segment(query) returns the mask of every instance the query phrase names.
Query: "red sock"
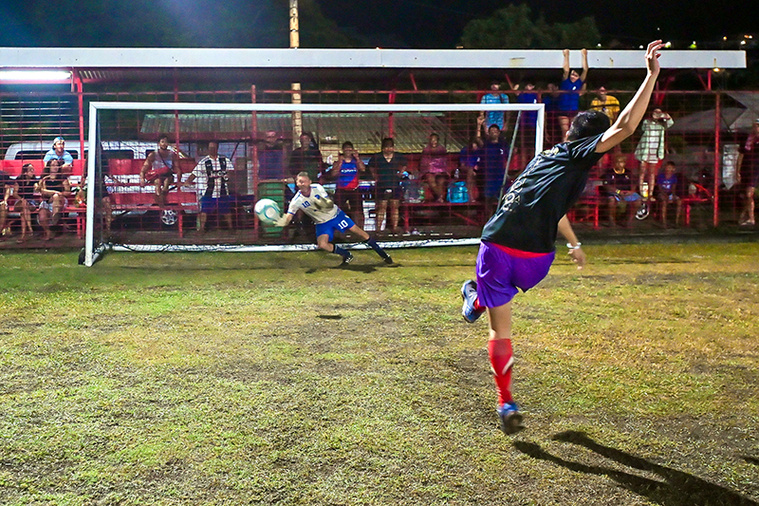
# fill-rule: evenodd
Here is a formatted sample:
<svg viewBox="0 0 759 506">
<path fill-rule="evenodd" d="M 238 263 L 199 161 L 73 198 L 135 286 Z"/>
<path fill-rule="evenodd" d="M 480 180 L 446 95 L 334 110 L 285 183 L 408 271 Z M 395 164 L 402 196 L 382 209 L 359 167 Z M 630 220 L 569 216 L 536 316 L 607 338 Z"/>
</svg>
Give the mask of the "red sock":
<svg viewBox="0 0 759 506">
<path fill-rule="evenodd" d="M 476 311 L 480 312 L 486 310 L 486 307 L 481 305 L 479 301 L 479 298 L 477 297 L 474 302 L 473 306 L 475 310 Z"/>
<path fill-rule="evenodd" d="M 499 406 L 507 402 L 512 402 L 511 387 L 511 377 L 513 362 L 512 344 L 510 339 L 497 339 L 488 341 L 488 350 L 490 359 L 494 374 Z"/>
</svg>

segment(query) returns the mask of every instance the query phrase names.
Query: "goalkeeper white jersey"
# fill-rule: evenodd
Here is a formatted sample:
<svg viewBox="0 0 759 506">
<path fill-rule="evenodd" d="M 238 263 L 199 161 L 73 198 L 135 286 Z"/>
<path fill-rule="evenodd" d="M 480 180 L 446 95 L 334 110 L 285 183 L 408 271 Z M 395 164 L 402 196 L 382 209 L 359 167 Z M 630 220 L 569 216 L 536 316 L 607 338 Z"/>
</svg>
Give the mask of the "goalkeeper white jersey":
<svg viewBox="0 0 759 506">
<path fill-rule="evenodd" d="M 294 215 L 300 210 L 309 215 L 316 224 L 324 223 L 336 217 L 340 209 L 335 205 L 328 209 L 319 209 L 315 204 L 318 200 L 327 199 L 331 200 L 331 196 L 327 192 L 320 184 L 314 183 L 310 185 L 310 193 L 308 197 L 304 196 L 299 190 L 291 201 L 288 208 L 288 213 Z"/>
</svg>

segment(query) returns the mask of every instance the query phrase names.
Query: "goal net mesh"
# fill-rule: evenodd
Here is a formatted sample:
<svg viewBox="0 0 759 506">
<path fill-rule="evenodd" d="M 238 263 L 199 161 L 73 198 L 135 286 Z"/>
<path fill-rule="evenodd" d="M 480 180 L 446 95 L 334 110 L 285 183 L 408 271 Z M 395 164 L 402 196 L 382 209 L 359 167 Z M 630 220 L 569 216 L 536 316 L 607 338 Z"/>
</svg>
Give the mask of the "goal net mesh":
<svg viewBox="0 0 759 506">
<path fill-rule="evenodd" d="M 255 203 L 264 197 L 276 201 L 284 213 L 295 191 L 294 176 L 304 170 L 329 191 L 338 193 L 336 203 L 359 225 L 389 248 L 475 242 L 497 199 L 501 184 L 518 173 L 543 144 L 543 109 L 541 104 L 395 104 L 249 104 L 92 102 L 89 111 L 89 155 L 84 177 L 87 203 L 82 262 L 90 266 L 104 250 L 163 251 L 309 249 L 315 244 L 313 223 L 298 215 L 287 229 L 264 224 L 254 214 Z M 493 111 L 505 121 L 500 137 L 487 135 Z M 150 181 L 151 170 L 163 164 L 172 166 L 170 177 Z M 215 147 L 224 163 L 206 163 Z M 168 151 L 158 149 L 160 137 L 167 137 Z M 356 156 L 346 156 L 346 142 L 350 142 Z M 350 248 L 353 237 L 336 237 Z M 478 117 L 484 112 L 486 121 L 478 127 Z M 392 138 L 392 151 L 382 144 Z"/>
</svg>

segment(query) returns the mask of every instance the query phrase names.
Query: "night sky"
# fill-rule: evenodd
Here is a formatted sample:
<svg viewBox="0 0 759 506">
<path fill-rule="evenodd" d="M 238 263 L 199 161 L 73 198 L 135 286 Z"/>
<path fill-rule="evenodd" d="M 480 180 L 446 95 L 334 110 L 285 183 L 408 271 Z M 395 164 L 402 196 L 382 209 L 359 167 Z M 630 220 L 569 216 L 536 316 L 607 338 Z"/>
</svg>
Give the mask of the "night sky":
<svg viewBox="0 0 759 506">
<path fill-rule="evenodd" d="M 631 45 L 646 43 L 656 37 L 686 45 L 693 41 L 718 41 L 724 36 L 735 38 L 745 32 L 751 33 L 759 30 L 755 1 L 719 2 L 714 0 L 666 1 L 641 0 L 629 1 L 593 0 L 574 1 L 568 0 L 530 0 L 528 4 L 534 14 L 541 14 L 548 23 L 574 22 L 585 16 L 593 16 L 602 35 L 607 40 L 614 38 Z M 359 2 L 352 0 L 319 0 L 323 12 L 342 26 L 375 34 L 393 34 L 413 47 L 455 47 L 465 24 L 475 18 L 485 16 L 514 2 L 473 2 L 466 0 L 406 0 L 402 1 L 378 0 Z"/>
</svg>

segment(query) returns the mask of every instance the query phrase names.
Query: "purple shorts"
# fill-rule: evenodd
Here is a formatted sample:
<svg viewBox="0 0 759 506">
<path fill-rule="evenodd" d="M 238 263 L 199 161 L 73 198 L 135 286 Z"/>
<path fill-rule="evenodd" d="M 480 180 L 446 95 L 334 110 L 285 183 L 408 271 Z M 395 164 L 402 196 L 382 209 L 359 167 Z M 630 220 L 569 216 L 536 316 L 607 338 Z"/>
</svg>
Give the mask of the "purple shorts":
<svg viewBox="0 0 759 506">
<path fill-rule="evenodd" d="M 524 292 L 538 284 L 546 276 L 555 257 L 555 252 L 540 254 L 515 250 L 484 241 L 482 241 L 480 247 L 476 263 L 477 291 L 480 305 L 487 307 L 497 307 L 510 302 L 520 289 Z"/>
</svg>

